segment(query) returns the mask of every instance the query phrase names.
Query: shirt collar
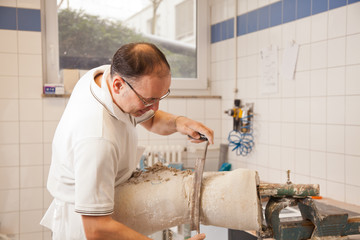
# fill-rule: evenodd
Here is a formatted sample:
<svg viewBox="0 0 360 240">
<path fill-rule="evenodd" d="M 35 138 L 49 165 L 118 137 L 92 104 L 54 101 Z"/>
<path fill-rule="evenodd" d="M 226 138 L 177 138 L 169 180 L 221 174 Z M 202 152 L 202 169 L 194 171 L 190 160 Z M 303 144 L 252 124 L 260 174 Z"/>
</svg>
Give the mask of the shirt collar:
<svg viewBox="0 0 360 240">
<path fill-rule="evenodd" d="M 129 115 L 129 114 L 124 113 L 114 102 L 107 84 L 107 78 L 109 77 L 110 73 L 110 65 L 104 65 L 100 67 L 95 69 L 93 73 L 90 87 L 93 95 L 99 103 L 103 105 L 107 112 L 118 120 L 128 121 L 129 120 L 133 123 L 132 119 Z M 101 81 L 101 88 L 97 85 L 94 79 L 96 75 L 101 74 L 99 73 L 103 73 Z"/>
</svg>

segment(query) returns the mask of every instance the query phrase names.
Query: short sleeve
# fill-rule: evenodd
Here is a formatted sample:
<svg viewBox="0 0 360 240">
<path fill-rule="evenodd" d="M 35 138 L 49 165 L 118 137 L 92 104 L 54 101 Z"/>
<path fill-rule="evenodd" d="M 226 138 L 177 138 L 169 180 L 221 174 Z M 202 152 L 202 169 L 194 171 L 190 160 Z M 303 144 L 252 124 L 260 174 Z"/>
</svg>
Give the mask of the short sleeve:
<svg viewBox="0 0 360 240">
<path fill-rule="evenodd" d="M 115 179 L 118 167 L 117 164 L 117 157 L 116 150 L 113 144 L 110 142 L 100 138 L 94 138 L 81 141 L 81 142 L 75 145 L 74 152 L 75 185 L 75 211 L 83 215 L 90 215 L 99 216 L 112 214 L 114 206 L 114 195 Z"/>
</svg>

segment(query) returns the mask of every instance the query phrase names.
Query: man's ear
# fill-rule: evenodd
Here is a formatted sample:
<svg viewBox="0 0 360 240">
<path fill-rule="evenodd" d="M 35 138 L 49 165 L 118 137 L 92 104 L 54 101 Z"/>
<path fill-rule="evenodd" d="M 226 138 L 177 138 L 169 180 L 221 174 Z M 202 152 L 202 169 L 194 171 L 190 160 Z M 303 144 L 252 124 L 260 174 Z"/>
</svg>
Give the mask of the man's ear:
<svg viewBox="0 0 360 240">
<path fill-rule="evenodd" d="M 112 87 L 114 92 L 118 94 L 119 94 L 120 90 L 123 88 L 125 83 L 123 79 L 119 76 L 115 76 L 112 82 Z"/>
</svg>

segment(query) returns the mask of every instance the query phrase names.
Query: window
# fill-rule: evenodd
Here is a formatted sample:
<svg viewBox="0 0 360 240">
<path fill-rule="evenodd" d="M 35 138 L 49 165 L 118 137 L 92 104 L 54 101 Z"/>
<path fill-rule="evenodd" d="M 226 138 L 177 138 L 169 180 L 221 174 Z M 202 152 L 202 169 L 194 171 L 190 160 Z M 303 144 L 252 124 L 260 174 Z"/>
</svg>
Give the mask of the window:
<svg viewBox="0 0 360 240">
<path fill-rule="evenodd" d="M 205 89 L 207 85 L 208 43 L 207 0 L 135 0 L 129 1 L 105 0 L 100 2 L 95 0 L 42 0 L 46 23 L 43 31 L 45 40 L 44 53 L 45 64 L 44 69 L 47 83 L 60 83 L 64 81 L 65 71 L 86 70 L 105 64 L 109 64 L 114 53 L 121 45 L 129 42 L 142 41 L 151 42 L 157 45 L 166 55 L 172 70 L 172 89 Z"/>
</svg>

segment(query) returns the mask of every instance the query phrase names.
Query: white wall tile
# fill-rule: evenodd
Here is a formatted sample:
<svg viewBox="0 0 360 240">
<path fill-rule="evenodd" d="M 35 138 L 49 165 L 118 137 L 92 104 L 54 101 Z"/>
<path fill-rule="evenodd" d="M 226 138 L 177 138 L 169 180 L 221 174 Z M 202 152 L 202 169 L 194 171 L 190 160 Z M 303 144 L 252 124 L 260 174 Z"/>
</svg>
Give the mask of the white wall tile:
<svg viewBox="0 0 360 240">
<path fill-rule="evenodd" d="M 19 123 L 17 122 L 0 122 L 0 144 L 14 144 L 19 143 Z"/>
<path fill-rule="evenodd" d="M 351 34 L 360 33 L 360 25 L 358 24 L 360 21 L 360 14 L 359 16 L 360 8 L 360 3 L 356 3 L 347 6 L 347 34 Z"/>
<path fill-rule="evenodd" d="M 281 167 L 283 171 L 285 171 L 289 170 L 293 172 L 295 168 L 295 152 L 294 148 L 286 148 L 282 147 L 281 150 Z"/>
<path fill-rule="evenodd" d="M 360 176 L 359 172 L 360 166 L 360 157 L 358 156 L 352 156 L 346 155 L 345 158 L 345 179 L 346 183 L 351 185 L 360 186 Z"/>
<path fill-rule="evenodd" d="M 344 37 L 340 38 L 332 39 L 328 40 L 328 67 L 344 66 L 345 65 L 345 61 L 346 47 L 345 49 L 346 43 L 346 39 L 347 38 Z"/>
<path fill-rule="evenodd" d="M 43 166 L 26 166 L 24 167 L 20 167 L 20 187 L 23 188 L 31 188 L 42 187 L 43 185 Z"/>
<path fill-rule="evenodd" d="M 324 97 L 312 97 L 310 101 L 310 122 L 313 123 L 323 124 L 327 122 L 326 121 L 327 113 L 326 114 L 327 109 L 326 98 Z"/>
<path fill-rule="evenodd" d="M 41 143 L 37 144 L 20 144 L 20 162 L 21 166 L 39 165 L 43 164 L 43 144 Z"/>
<path fill-rule="evenodd" d="M 345 114 L 346 124 L 353 125 L 360 125 L 360 110 L 359 112 L 360 106 L 360 96 L 347 96 L 346 99 Z"/>
<path fill-rule="evenodd" d="M 39 54 L 31 54 L 33 55 L 27 54 L 19 54 L 19 75 L 22 76 L 28 76 L 35 77 L 42 76 L 42 56 Z"/>
<path fill-rule="evenodd" d="M 247 0 L 248 11 L 250 11 L 254 10 L 258 8 L 258 0 Z"/>
<path fill-rule="evenodd" d="M 271 45 L 281 47 L 282 45 L 282 36 L 281 31 L 282 33 L 282 29 L 281 25 L 278 26 L 270 28 L 270 43 Z"/>
<path fill-rule="evenodd" d="M 310 92 L 311 96 L 326 96 L 327 73 L 327 70 L 325 69 L 320 69 L 318 70 L 312 70 L 310 74 Z"/>
<path fill-rule="evenodd" d="M 0 98 L 4 99 L 5 98 L 17 98 L 19 95 L 19 87 L 18 78 L 16 77 L 8 77 L 10 76 L 4 77 L 0 76 L 0 87 L 1 85 L 0 92 Z"/>
<path fill-rule="evenodd" d="M 295 144 L 296 148 L 307 149 L 309 149 L 310 145 L 310 125 L 308 124 L 296 124 L 295 133 Z"/>
<path fill-rule="evenodd" d="M 252 33 L 248 34 L 247 41 L 247 46 L 246 44 L 247 50 L 247 54 L 250 55 L 256 54 L 256 56 L 259 52 L 258 37 L 258 36 L 257 32 Z"/>
<path fill-rule="evenodd" d="M 327 95 L 344 95 L 345 93 L 345 67 L 337 67 L 333 68 L 328 68 L 328 72 L 327 77 L 328 75 L 327 88 Z"/>
<path fill-rule="evenodd" d="M 269 29 L 265 29 L 263 30 L 262 30 L 258 32 L 259 36 L 258 42 L 259 46 L 259 50 L 269 46 L 270 44 L 270 31 Z M 242 45 L 237 45 L 240 46 Z"/>
<path fill-rule="evenodd" d="M 18 74 L 18 55 L 13 53 L 0 53 L 0 72 L 2 76 L 17 76 Z"/>
<path fill-rule="evenodd" d="M 295 117 L 295 122 L 300 123 L 309 123 L 310 121 L 310 99 L 308 98 L 297 98 L 295 104 L 295 110 L 296 108 Z"/>
<path fill-rule="evenodd" d="M 358 76 L 360 76 L 360 65 L 354 65 L 352 66 L 347 66 L 346 69 L 346 94 L 360 94 L 360 82 Z"/>
<path fill-rule="evenodd" d="M 181 115 L 186 116 L 187 114 L 186 108 L 186 104 L 185 104 L 184 100 L 178 99 L 169 99 L 168 102 L 169 112 L 173 112 L 177 114 L 175 115 Z"/>
<path fill-rule="evenodd" d="M 0 169 L 0 190 L 12 189 L 19 188 L 19 168 L 17 167 L 3 167 L 1 168 Z"/>
<path fill-rule="evenodd" d="M 26 233 L 24 233 L 20 234 L 20 239 L 23 240 L 31 240 L 36 239 L 40 240 L 38 239 L 43 239 L 43 233 L 41 230 L 40 232 Z"/>
<path fill-rule="evenodd" d="M 330 182 L 331 181 L 342 183 L 346 182 L 345 181 L 345 159 L 343 154 L 336 154 L 328 153 L 327 156 L 327 165 L 326 163 L 327 171 L 327 178 Z"/>
<path fill-rule="evenodd" d="M 15 190 L 1 190 L 0 193 L 0 213 L 3 212 L 10 212 L 19 211 L 19 190 L 17 189 Z"/>
<path fill-rule="evenodd" d="M 269 102 L 269 110 L 268 115 L 269 119 L 267 120 L 274 121 L 281 121 L 281 100 L 279 99 L 270 99 Z"/>
<path fill-rule="evenodd" d="M 326 125 L 316 124 L 312 124 L 310 127 L 310 149 L 320 151 L 326 151 Z"/>
<path fill-rule="evenodd" d="M 63 98 L 44 98 L 43 101 L 43 117 L 44 121 L 59 121 L 64 111 L 66 106 L 65 103 L 65 99 Z"/>
<path fill-rule="evenodd" d="M 327 123 L 334 124 L 344 124 L 345 122 L 345 97 L 343 96 L 336 96 L 334 97 L 328 97 L 327 100 Z"/>
<path fill-rule="evenodd" d="M 345 149 L 345 153 L 348 154 L 356 155 L 360 156 L 360 150 L 359 146 L 360 138 L 360 126 L 345 126 L 345 143 L 346 141 Z"/>
<path fill-rule="evenodd" d="M 355 34 L 357 35 L 353 35 L 347 36 L 346 43 L 346 64 L 360 64 L 360 43 L 359 45 L 360 39 L 360 34 Z"/>
<path fill-rule="evenodd" d="M 269 161 L 268 163 L 269 155 L 269 146 L 264 144 L 258 144 L 257 147 L 257 154 L 258 160 L 257 158 L 258 165 L 264 167 L 268 167 Z"/>
<path fill-rule="evenodd" d="M 360 193 L 360 187 L 356 186 L 346 185 L 345 189 L 346 193 L 346 200 L 345 198 L 346 203 L 354 204 L 355 205 L 359 205 Z"/>
<path fill-rule="evenodd" d="M 6 167 L 15 166 L 19 166 L 19 145 L 17 144 L 1 144 L 0 147 L 0 167 Z"/>
<path fill-rule="evenodd" d="M 310 96 L 310 71 L 305 71 L 301 72 L 296 72 L 295 76 L 295 80 L 296 84 L 295 89 L 296 97 L 305 97 Z"/>
<path fill-rule="evenodd" d="M 328 22 L 328 12 L 324 12 L 324 13 L 313 15 L 311 18 L 311 41 L 314 42 L 325 40 L 327 38 Z"/>
<path fill-rule="evenodd" d="M 297 65 L 296 66 L 296 71 L 300 71 L 309 70 L 310 68 L 311 53 L 310 50 L 310 44 L 303 44 L 305 45 L 300 45 L 298 53 Z"/>
<path fill-rule="evenodd" d="M 219 116 L 219 113 L 222 113 L 221 108 L 221 99 L 206 99 L 205 102 L 205 119 L 221 119 L 221 116 Z"/>
<path fill-rule="evenodd" d="M 291 147 L 295 147 L 295 130 L 296 132 L 295 124 L 293 123 L 282 123 L 282 130 L 281 128 L 282 133 L 281 138 L 282 136 L 282 142 L 281 140 L 282 146 Z"/>
<path fill-rule="evenodd" d="M 194 119 L 203 120 L 205 115 L 205 100 L 203 99 L 188 99 L 187 101 L 186 99 L 187 116 L 190 118 Z"/>
<path fill-rule="evenodd" d="M 238 14 L 240 15 L 245 13 L 248 12 L 248 7 L 247 7 L 248 5 L 247 0 L 238 0 Z"/>
<path fill-rule="evenodd" d="M 327 125 L 327 152 L 336 153 L 344 153 L 345 146 L 344 142 L 345 142 L 344 126 L 342 125 Z"/>
<path fill-rule="evenodd" d="M 17 234 L 19 231 L 19 223 L 20 221 L 18 212 L 10 212 L 8 213 L 0 213 L 1 231 L 3 233 Z"/>
<path fill-rule="evenodd" d="M 39 210 L 43 208 L 43 188 L 29 188 L 27 189 L 21 189 L 20 192 L 20 210 L 24 211 L 29 210 Z"/>
<path fill-rule="evenodd" d="M 305 18 L 295 21 L 296 27 L 296 42 L 299 44 L 306 44 L 310 43 L 311 39 L 311 18 Z"/>
<path fill-rule="evenodd" d="M 40 99 L 43 91 L 43 83 L 41 77 L 19 77 L 19 97 L 29 99 L 29 98 L 36 99 Z"/>
<path fill-rule="evenodd" d="M 276 145 L 280 145 L 281 143 L 281 123 L 277 122 L 270 122 L 269 125 L 269 144 Z"/>
<path fill-rule="evenodd" d="M 269 146 L 269 163 L 272 169 L 273 168 L 279 170 L 281 169 L 281 147 L 279 146 Z"/>
<path fill-rule="evenodd" d="M 345 200 L 345 184 L 341 183 L 334 182 L 328 181 L 327 182 L 327 197 L 331 198 L 332 199 L 344 202 Z"/>
<path fill-rule="evenodd" d="M 23 233 L 40 232 L 42 231 L 42 227 L 39 223 L 41 220 L 43 215 L 42 210 L 38 210 L 34 211 L 22 211 L 20 214 L 20 232 Z"/>
<path fill-rule="evenodd" d="M 17 44 L 17 32 L 12 30 L 5 30 L 1 29 L 0 32 L 0 52 L 5 53 L 17 53 L 18 49 Z"/>
<path fill-rule="evenodd" d="M 295 122 L 295 98 L 283 98 L 282 101 L 282 109 L 281 107 L 282 115 L 282 121 L 285 122 Z"/>
<path fill-rule="evenodd" d="M 281 48 L 285 48 L 294 42 L 296 38 L 296 23 L 297 22 L 293 21 L 282 25 L 282 44 Z"/>
<path fill-rule="evenodd" d="M 0 117 L 0 121 L 18 121 L 19 119 L 19 101 L 14 99 L 10 99 L 2 100 L 0 98 L 0 110 L 1 114 Z"/>
<path fill-rule="evenodd" d="M 17 0 L 17 7 L 21 8 L 25 8 L 40 9 L 40 0 Z"/>
<path fill-rule="evenodd" d="M 327 171 L 326 166 L 326 152 L 312 151 L 310 153 L 311 164 L 310 165 L 310 171 L 311 177 L 326 179 L 326 175 Z"/>
<path fill-rule="evenodd" d="M 295 97 L 296 85 L 296 81 L 294 80 L 282 80 L 281 85 L 282 93 L 282 97 Z"/>
<path fill-rule="evenodd" d="M 43 146 L 43 160 L 45 165 L 49 165 L 51 163 L 52 151 L 52 144 L 50 143 L 44 143 Z"/>
<path fill-rule="evenodd" d="M 47 121 L 43 123 L 43 142 L 46 143 L 51 143 L 53 139 L 56 128 L 58 124 L 58 121 Z"/>
<path fill-rule="evenodd" d="M 43 138 L 42 133 L 43 133 L 42 126 L 42 122 L 20 122 L 20 142 L 23 143 L 39 143 L 43 142 Z"/>
<path fill-rule="evenodd" d="M 41 54 L 42 52 L 41 39 L 41 32 L 25 31 L 18 31 L 18 39 L 19 53 L 32 54 Z"/>
<path fill-rule="evenodd" d="M 20 100 L 20 121 L 40 121 L 43 119 L 42 116 L 43 112 L 42 101 L 41 99 L 28 99 L 26 100 Z"/>
<path fill-rule="evenodd" d="M 346 32 L 346 25 L 347 11 L 347 7 L 345 6 L 343 7 L 342 7 L 329 11 L 328 18 L 329 16 L 328 23 L 328 36 L 329 38 L 333 38 L 343 36 L 345 36 Z"/>
<path fill-rule="evenodd" d="M 0 3 L 1 1 L 1 6 L 12 7 L 16 7 L 16 1 L 12 0 L 1 0 Z"/>
<path fill-rule="evenodd" d="M 310 176 L 310 152 L 309 150 L 301 149 L 296 149 L 295 152 L 295 173 L 307 176 Z"/>
<path fill-rule="evenodd" d="M 311 46 L 311 58 L 310 62 L 311 66 L 311 69 L 319 69 L 326 68 L 327 66 L 327 41 L 322 41 L 320 42 L 312 43 Z"/>
</svg>

